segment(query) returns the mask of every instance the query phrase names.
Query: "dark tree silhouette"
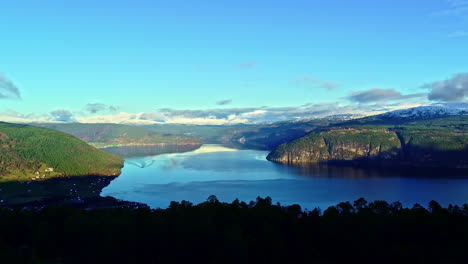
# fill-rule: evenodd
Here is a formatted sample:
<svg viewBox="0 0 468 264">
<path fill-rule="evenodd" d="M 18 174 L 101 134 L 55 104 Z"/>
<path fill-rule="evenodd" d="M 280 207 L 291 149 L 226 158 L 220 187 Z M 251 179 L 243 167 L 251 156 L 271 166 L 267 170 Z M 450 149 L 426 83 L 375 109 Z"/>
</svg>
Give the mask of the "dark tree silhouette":
<svg viewBox="0 0 468 264">
<path fill-rule="evenodd" d="M 444 208 L 434 201 L 429 202 L 429 210 L 418 204 L 406 209 L 398 202 L 390 204 L 384 201 L 368 202 L 361 198 L 353 203 L 345 202 L 329 207 L 321 215 L 321 210 L 303 211 L 299 205 L 282 206 L 273 204 L 271 198 L 258 198 L 248 204 L 237 199 L 230 203 L 222 203 L 214 196 L 210 196 L 206 202 L 196 205 L 187 201 L 171 202 L 167 209 L 132 208 L 80 209 L 65 207 L 50 207 L 38 209 L 0 208 L 0 263 L 206 263 L 428 263 L 468 263 L 468 205 L 458 206 L 452 205 Z"/>
</svg>

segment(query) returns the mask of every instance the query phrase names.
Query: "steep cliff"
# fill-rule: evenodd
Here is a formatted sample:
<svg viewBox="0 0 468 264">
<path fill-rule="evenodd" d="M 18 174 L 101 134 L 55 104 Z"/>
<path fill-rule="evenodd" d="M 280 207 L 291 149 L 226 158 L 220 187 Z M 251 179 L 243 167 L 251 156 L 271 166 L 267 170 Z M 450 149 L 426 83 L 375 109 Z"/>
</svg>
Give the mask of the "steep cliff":
<svg viewBox="0 0 468 264">
<path fill-rule="evenodd" d="M 352 128 L 336 128 L 323 131 L 314 131 L 306 136 L 286 144 L 282 144 L 270 154 L 267 158 L 272 161 L 287 163 L 317 162 L 334 161 L 348 161 L 360 159 L 391 159 L 399 156 L 401 145 L 396 133 L 387 129 L 375 129 L 364 128 L 360 129 Z"/>
<path fill-rule="evenodd" d="M 468 168 L 468 135 L 464 127 L 458 127 L 398 126 L 343 126 L 313 131 L 304 137 L 279 146 L 267 156 L 267 160 L 288 164 L 303 163 L 345 163 L 375 165 L 420 166 L 429 167 L 447 167 Z"/>
</svg>

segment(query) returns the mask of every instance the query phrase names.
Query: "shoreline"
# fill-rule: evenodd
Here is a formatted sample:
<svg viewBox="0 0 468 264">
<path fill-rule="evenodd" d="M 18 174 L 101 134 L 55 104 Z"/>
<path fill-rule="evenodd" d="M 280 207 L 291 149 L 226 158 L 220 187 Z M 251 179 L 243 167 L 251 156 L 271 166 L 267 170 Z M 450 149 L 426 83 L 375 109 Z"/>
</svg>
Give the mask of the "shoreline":
<svg viewBox="0 0 468 264">
<path fill-rule="evenodd" d="M 6 182 L 0 183 L 0 208 L 26 208 L 33 209 L 42 208 L 48 206 L 64 206 L 87 209 L 92 208 L 113 208 L 117 207 L 122 208 L 148 208 L 147 204 L 122 200 L 108 196 L 104 197 L 100 195 L 103 189 L 119 176 L 73 176 L 71 177 L 53 178 L 42 181 L 20 182 Z"/>
<path fill-rule="evenodd" d="M 277 159 L 269 159 L 267 155 L 267 161 L 283 166 L 295 168 L 305 168 L 328 167 L 345 168 L 362 169 L 366 170 L 371 169 L 376 170 L 399 171 L 407 170 L 422 173 L 438 171 L 445 172 L 449 171 L 458 174 L 466 175 L 468 172 L 468 167 L 463 167 L 435 165 L 422 164 L 398 161 L 392 161 L 380 162 L 351 160 L 335 161 L 337 160 L 329 161 L 310 162 L 306 161 L 300 162 L 296 161 L 294 162 Z"/>
<path fill-rule="evenodd" d="M 117 147 L 147 147 L 156 146 L 160 147 L 173 146 L 200 146 L 204 144 L 202 143 L 188 143 L 180 144 L 160 143 L 129 143 L 113 145 L 108 144 L 109 145 L 99 145 L 101 144 L 105 144 L 107 143 L 105 143 L 86 142 L 90 145 L 94 147 L 99 149 L 103 149 Z"/>
</svg>

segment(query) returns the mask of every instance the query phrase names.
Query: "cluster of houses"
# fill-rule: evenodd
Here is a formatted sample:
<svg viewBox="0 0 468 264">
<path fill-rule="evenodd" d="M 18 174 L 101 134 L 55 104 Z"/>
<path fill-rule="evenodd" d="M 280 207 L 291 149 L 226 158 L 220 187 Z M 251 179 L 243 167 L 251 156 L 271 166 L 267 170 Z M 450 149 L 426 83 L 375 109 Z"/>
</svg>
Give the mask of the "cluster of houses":
<svg viewBox="0 0 468 264">
<path fill-rule="evenodd" d="M 47 175 L 43 174 L 41 176 L 39 171 L 36 171 L 35 174 L 37 176 L 32 177 L 31 180 L 36 181 L 34 180 L 43 179 L 47 177 L 45 176 Z M 47 168 L 43 171 L 46 172 L 53 172 L 54 170 L 54 168 Z"/>
<path fill-rule="evenodd" d="M 37 180 L 42 178 L 43 180 L 46 176 L 45 175 L 39 176 L 39 175 L 31 178 L 31 180 L 35 181 L 33 180 Z"/>
</svg>

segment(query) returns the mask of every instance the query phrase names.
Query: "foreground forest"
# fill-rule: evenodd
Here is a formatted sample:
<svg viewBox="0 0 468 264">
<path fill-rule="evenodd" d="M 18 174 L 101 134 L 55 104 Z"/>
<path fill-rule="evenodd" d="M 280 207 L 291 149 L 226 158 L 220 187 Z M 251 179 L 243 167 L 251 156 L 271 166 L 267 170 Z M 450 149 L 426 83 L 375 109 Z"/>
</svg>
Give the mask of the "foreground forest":
<svg viewBox="0 0 468 264">
<path fill-rule="evenodd" d="M 468 203 L 461 207 L 451 205 L 446 208 L 431 200 L 427 209 L 417 203 L 411 208 L 404 208 L 397 202 L 390 204 L 384 201 L 376 201 L 369 203 L 362 198 L 352 203 L 345 202 L 329 208 L 322 212 L 318 209 L 304 212 L 299 205 L 286 206 L 274 205 L 269 197 L 247 203 L 236 200 L 231 203 L 220 203 L 215 196 L 210 196 L 206 202 L 196 205 L 186 201 L 171 203 L 168 209 L 153 210 L 143 207 L 85 210 L 66 207 L 51 207 L 40 210 L 0 209 L 0 257 L 3 263 L 203 263 L 468 263 Z"/>
</svg>

